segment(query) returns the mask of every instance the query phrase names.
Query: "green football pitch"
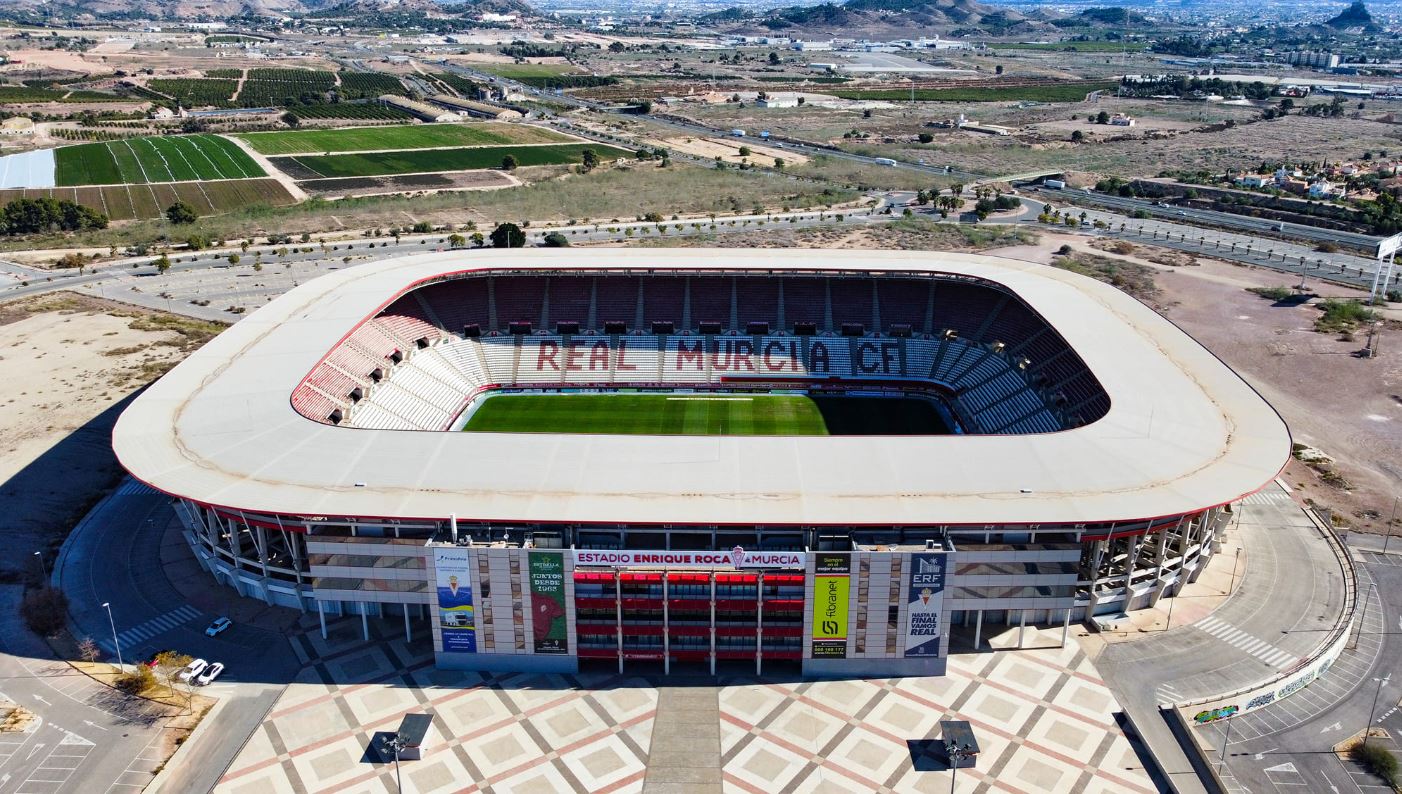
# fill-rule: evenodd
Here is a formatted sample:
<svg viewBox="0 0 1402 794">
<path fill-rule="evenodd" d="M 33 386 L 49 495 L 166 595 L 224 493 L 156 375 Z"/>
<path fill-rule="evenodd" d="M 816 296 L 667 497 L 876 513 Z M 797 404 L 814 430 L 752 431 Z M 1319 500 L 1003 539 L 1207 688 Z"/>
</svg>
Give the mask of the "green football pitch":
<svg viewBox="0 0 1402 794">
<path fill-rule="evenodd" d="M 617 434 L 777 436 L 810 435 L 911 435 L 944 434 L 950 432 L 932 403 L 920 399 L 807 396 L 800 395 L 616 393 L 612 394 L 518 394 L 489 396 L 473 413 L 464 427 L 464 431 Z"/>
</svg>

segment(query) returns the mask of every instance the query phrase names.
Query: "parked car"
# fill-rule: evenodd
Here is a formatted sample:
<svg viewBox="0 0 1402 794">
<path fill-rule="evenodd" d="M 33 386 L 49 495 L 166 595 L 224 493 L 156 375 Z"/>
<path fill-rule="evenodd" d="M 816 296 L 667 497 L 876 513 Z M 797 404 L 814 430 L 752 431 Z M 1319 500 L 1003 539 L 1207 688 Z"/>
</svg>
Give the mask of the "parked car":
<svg viewBox="0 0 1402 794">
<path fill-rule="evenodd" d="M 226 617 L 219 617 L 210 624 L 205 631 L 206 636 L 211 637 L 215 637 L 232 626 L 232 621 Z"/>
<path fill-rule="evenodd" d="M 190 681 L 204 672 L 209 665 L 207 661 L 203 659 L 196 659 L 191 662 L 176 675 L 179 681 Z"/>
<path fill-rule="evenodd" d="M 210 683 L 218 677 L 224 670 L 224 665 L 219 662 L 215 662 L 207 667 L 195 680 L 197 684 L 202 686 Z"/>
</svg>

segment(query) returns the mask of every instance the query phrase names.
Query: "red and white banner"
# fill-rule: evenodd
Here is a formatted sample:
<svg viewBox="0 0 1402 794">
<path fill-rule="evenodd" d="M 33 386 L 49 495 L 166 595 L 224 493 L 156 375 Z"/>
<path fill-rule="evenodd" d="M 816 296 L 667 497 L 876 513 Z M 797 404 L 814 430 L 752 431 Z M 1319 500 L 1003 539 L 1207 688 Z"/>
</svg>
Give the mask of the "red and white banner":
<svg viewBox="0 0 1402 794">
<path fill-rule="evenodd" d="M 674 551 L 632 550 L 574 550 L 575 567 L 604 567 L 621 568 L 644 567 L 720 569 L 803 569 L 806 556 L 800 552 L 747 551 L 738 546 L 728 551 L 704 551 L 678 550 Z"/>
</svg>

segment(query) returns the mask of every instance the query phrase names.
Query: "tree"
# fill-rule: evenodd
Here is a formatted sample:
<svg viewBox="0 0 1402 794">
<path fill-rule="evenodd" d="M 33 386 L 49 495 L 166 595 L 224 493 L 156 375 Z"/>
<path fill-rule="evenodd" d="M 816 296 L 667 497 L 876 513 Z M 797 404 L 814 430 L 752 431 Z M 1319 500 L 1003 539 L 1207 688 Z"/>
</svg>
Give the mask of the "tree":
<svg viewBox="0 0 1402 794">
<path fill-rule="evenodd" d="M 586 148 L 581 151 L 582 165 L 585 171 L 591 171 L 598 166 L 599 162 L 598 156 L 594 149 L 590 148 Z"/>
<path fill-rule="evenodd" d="M 155 265 L 160 275 L 164 275 L 171 267 L 171 262 L 168 256 L 164 253 L 155 261 Z"/>
<path fill-rule="evenodd" d="M 557 248 L 562 247 L 569 247 L 569 240 L 561 233 L 556 230 L 545 235 L 543 239 L 543 243 L 545 247 Z"/>
<path fill-rule="evenodd" d="M 474 247 L 482 247 L 485 242 L 485 236 L 479 231 L 474 233 L 469 237 Z"/>
<path fill-rule="evenodd" d="M 1110 115 L 1107 111 L 1103 110 L 1097 114 L 1096 119 L 1097 124 L 1105 125 L 1109 123 L 1110 119 Z"/>
<path fill-rule="evenodd" d="M 517 248 L 524 247 L 526 237 L 524 232 L 515 224 L 509 222 L 500 224 L 491 232 L 490 239 L 493 247 L 502 248 Z"/>
<path fill-rule="evenodd" d="M 182 201 L 178 201 L 168 207 L 165 213 L 168 220 L 174 224 L 187 224 L 195 222 L 198 218 L 198 212 L 190 205 Z"/>
<path fill-rule="evenodd" d="M 48 587 L 29 591 L 23 598 L 20 605 L 21 615 L 27 627 L 36 634 L 47 636 L 54 634 L 64 628 L 66 621 L 68 599 L 62 591 Z"/>
<path fill-rule="evenodd" d="M 466 246 L 466 238 L 460 234 L 454 233 L 448 237 L 448 242 L 451 248 L 460 248 Z"/>
<path fill-rule="evenodd" d="M 1084 133 L 1080 130 L 1075 130 L 1071 133 L 1070 140 L 1074 143 L 1081 143 L 1084 139 Z"/>
<path fill-rule="evenodd" d="M 626 50 L 626 46 L 622 43 L 618 41 L 615 41 L 610 44 L 608 48 L 611 53 L 621 53 Z"/>
<path fill-rule="evenodd" d="M 923 132 L 918 134 L 918 141 L 923 144 L 927 144 L 933 142 L 934 138 L 932 134 Z"/>
<path fill-rule="evenodd" d="M 775 169 L 779 170 L 783 170 L 786 166 L 786 162 L 783 158 L 775 157 L 773 161 Z"/>
<path fill-rule="evenodd" d="M 1002 75 L 1004 72 L 1004 65 L 995 65 L 995 75 Z"/>
<path fill-rule="evenodd" d="M 518 166 L 518 160 L 512 155 L 507 154 L 502 158 L 501 170 L 508 171 L 514 171 Z"/>
<path fill-rule="evenodd" d="M 52 231 L 71 231 L 106 228 L 108 221 L 107 216 L 89 207 L 66 200 L 46 197 L 34 199 L 18 199 L 8 202 L 0 211 L 0 226 L 7 235 Z"/>
<path fill-rule="evenodd" d="M 94 640 L 88 636 L 79 641 L 77 647 L 80 657 L 85 661 L 89 663 L 93 663 L 101 656 L 101 652 Z"/>
<path fill-rule="evenodd" d="M 747 157 L 751 157 L 752 151 L 748 146 L 739 146 L 738 153 L 741 158 Z"/>
<path fill-rule="evenodd" d="M 209 239 L 202 235 L 192 235 L 187 237 L 185 243 L 188 249 L 195 251 L 202 250 L 209 247 L 210 243 Z"/>
<path fill-rule="evenodd" d="M 238 265 L 241 259 L 240 254 L 229 254 L 227 259 L 231 265 Z"/>
<path fill-rule="evenodd" d="M 768 55 L 768 63 L 771 65 L 778 65 L 782 62 L 779 55 L 776 51 L 771 51 Z"/>
</svg>

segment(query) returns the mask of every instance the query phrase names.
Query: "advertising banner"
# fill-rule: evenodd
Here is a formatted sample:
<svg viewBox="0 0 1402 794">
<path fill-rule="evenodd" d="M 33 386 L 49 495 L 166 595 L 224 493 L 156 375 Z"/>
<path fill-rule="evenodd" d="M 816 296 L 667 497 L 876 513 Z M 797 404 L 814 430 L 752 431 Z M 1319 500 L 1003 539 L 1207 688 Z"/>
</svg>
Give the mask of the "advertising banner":
<svg viewBox="0 0 1402 794">
<path fill-rule="evenodd" d="M 471 557 L 468 549 L 456 548 L 434 548 L 436 588 L 444 652 L 476 653 L 475 616 L 471 583 Z"/>
<path fill-rule="evenodd" d="M 850 585 L 850 557 L 847 553 L 817 554 L 815 562 L 813 620 L 812 625 L 812 658 L 846 658 L 846 644 L 848 628 Z"/>
<path fill-rule="evenodd" d="M 543 654 L 568 654 L 568 646 L 563 557 L 561 553 L 531 551 L 528 556 L 530 592 L 535 652 Z"/>
<path fill-rule="evenodd" d="M 625 550 L 593 550 L 577 549 L 573 551 L 576 567 L 673 567 L 706 569 L 755 568 L 784 569 L 802 569 L 805 563 L 803 552 L 783 552 L 747 551 L 737 546 L 727 551 L 700 551 L 678 550 L 671 551 Z"/>
<path fill-rule="evenodd" d="M 911 565 L 908 579 L 907 598 L 907 622 L 904 653 L 904 657 L 939 657 L 941 642 L 940 628 L 943 596 L 947 570 L 947 555 L 943 553 L 933 554 L 913 554 L 910 558 Z"/>
</svg>

